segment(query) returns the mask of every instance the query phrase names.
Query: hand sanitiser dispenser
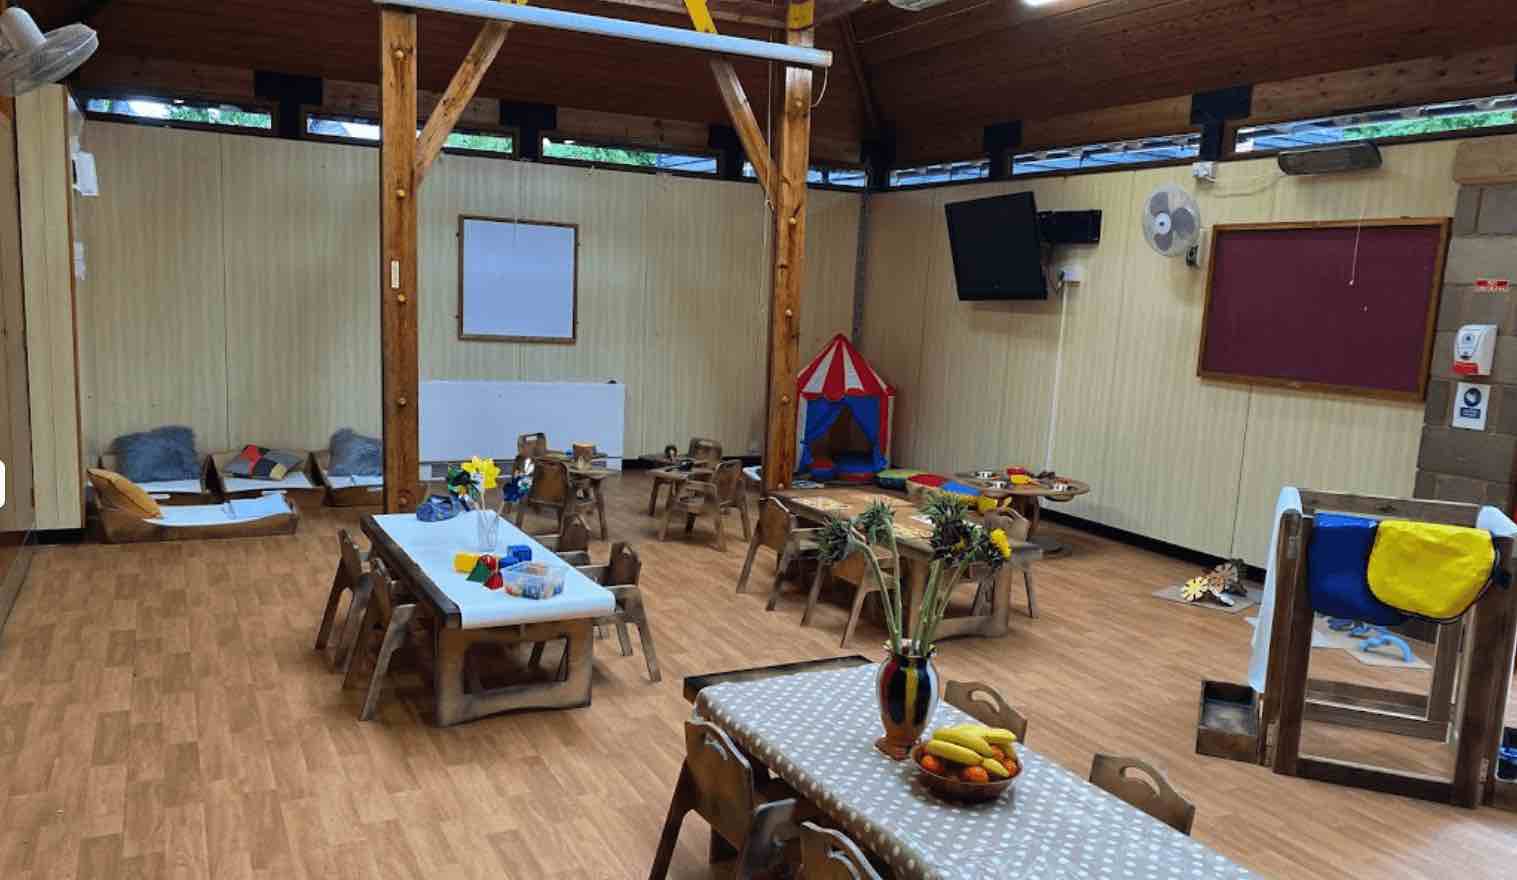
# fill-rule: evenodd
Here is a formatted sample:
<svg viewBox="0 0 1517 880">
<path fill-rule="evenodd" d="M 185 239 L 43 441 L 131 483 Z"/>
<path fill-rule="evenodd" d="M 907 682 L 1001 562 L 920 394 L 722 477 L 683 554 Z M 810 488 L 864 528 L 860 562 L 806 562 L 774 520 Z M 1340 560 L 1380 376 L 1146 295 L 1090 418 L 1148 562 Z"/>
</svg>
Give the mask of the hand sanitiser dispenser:
<svg viewBox="0 0 1517 880">
<path fill-rule="evenodd" d="M 1489 375 L 1492 369 L 1497 333 L 1497 325 L 1489 324 L 1473 324 L 1460 327 L 1454 339 L 1454 358 L 1452 369 L 1455 374 L 1462 376 L 1478 376 Z"/>
</svg>

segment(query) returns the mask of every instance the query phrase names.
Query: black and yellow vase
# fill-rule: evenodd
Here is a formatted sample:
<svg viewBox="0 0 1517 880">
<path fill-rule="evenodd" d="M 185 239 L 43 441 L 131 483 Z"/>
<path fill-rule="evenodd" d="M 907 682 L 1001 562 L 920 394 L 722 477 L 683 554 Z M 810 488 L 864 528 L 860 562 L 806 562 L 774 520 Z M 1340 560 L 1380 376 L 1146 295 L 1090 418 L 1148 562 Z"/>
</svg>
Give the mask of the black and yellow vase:
<svg viewBox="0 0 1517 880">
<path fill-rule="evenodd" d="M 880 664 L 876 681 L 881 720 L 885 733 L 874 745 L 893 760 L 904 760 L 922 736 L 938 703 L 940 683 L 938 672 L 932 662 L 932 651 L 925 656 L 905 652 L 891 652 L 887 659 Z"/>
</svg>

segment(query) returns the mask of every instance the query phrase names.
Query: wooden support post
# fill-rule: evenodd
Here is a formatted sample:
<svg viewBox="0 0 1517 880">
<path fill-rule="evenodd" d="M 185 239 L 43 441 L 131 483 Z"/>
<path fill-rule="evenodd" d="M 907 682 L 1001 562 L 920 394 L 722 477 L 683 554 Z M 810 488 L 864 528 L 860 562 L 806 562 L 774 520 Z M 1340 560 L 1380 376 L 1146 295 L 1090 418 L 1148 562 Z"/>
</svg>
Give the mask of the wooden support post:
<svg viewBox="0 0 1517 880">
<path fill-rule="evenodd" d="M 429 118 L 418 140 L 414 184 L 419 187 L 431 165 L 435 160 L 464 110 L 473 98 L 478 86 L 501 48 L 511 27 L 511 23 L 490 21 L 484 24 L 472 47 L 459 67 Z"/>
<path fill-rule="evenodd" d="M 384 475 L 383 498 L 385 512 L 408 512 L 420 501 L 419 470 L 419 383 L 418 352 L 416 156 L 417 152 L 416 19 L 412 10 L 382 7 L 380 48 L 382 137 L 380 158 L 381 306 L 381 381 Z"/>
<path fill-rule="evenodd" d="M 766 438 L 763 461 L 763 485 L 766 492 L 788 487 L 797 465 L 797 411 L 796 376 L 798 371 L 801 286 L 804 276 L 807 188 L 806 183 L 809 161 L 813 73 L 809 69 L 787 66 L 778 158 L 769 193 L 774 209 L 775 226 L 768 354 Z M 789 4 L 791 29 L 787 30 L 787 44 L 811 47 L 814 40 L 811 1 Z"/>
</svg>

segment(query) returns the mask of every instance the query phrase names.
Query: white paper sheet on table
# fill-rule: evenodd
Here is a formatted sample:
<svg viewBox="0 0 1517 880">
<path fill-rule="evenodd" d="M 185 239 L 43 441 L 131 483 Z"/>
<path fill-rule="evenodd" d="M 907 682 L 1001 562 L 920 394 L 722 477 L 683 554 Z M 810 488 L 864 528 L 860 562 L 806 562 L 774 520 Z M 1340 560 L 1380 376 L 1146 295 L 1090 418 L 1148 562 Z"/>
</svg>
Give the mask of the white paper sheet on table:
<svg viewBox="0 0 1517 880">
<path fill-rule="evenodd" d="M 203 490 L 201 481 L 197 479 L 188 479 L 184 480 L 174 480 L 143 482 L 138 485 L 149 494 L 200 494 Z"/>
<path fill-rule="evenodd" d="M 229 492 L 262 491 L 270 491 L 292 489 L 309 489 L 315 486 L 304 471 L 292 471 L 280 480 L 256 479 L 223 475 L 224 489 Z"/>
<path fill-rule="evenodd" d="M 160 517 L 148 521 L 156 524 L 179 527 L 192 527 L 247 522 L 290 513 L 291 509 L 283 493 L 276 492 L 267 495 L 248 499 L 233 499 L 221 504 L 207 505 L 172 506 L 162 508 Z"/>
<path fill-rule="evenodd" d="M 1278 497 L 1268 558 L 1269 567 L 1266 573 L 1263 598 L 1260 605 L 1259 622 L 1253 633 L 1249 670 L 1249 684 L 1257 693 L 1264 693 L 1266 686 L 1269 647 L 1274 611 L 1273 607 L 1276 585 L 1276 574 L 1274 568 L 1279 538 L 1279 524 L 1281 516 L 1289 510 L 1301 511 L 1300 491 L 1294 487 L 1283 487 Z M 1478 511 L 1476 527 L 1487 530 L 1497 537 L 1517 536 L 1517 525 L 1499 509 L 1491 506 L 1484 506 Z"/>
<path fill-rule="evenodd" d="M 614 611 L 615 600 L 611 593 L 565 563 L 530 537 L 502 518 L 493 549 L 497 557 L 505 554 L 510 545 L 525 544 L 532 549 L 533 560 L 568 567 L 563 593 L 552 598 L 537 600 L 512 596 L 501 590 L 490 590 L 453 569 L 453 557 L 460 552 L 478 552 L 478 513 L 472 511 L 442 522 L 424 523 L 411 514 L 387 514 L 374 517 L 378 524 L 410 557 L 436 585 L 459 609 L 462 628 L 468 629 L 603 616 Z"/>
</svg>

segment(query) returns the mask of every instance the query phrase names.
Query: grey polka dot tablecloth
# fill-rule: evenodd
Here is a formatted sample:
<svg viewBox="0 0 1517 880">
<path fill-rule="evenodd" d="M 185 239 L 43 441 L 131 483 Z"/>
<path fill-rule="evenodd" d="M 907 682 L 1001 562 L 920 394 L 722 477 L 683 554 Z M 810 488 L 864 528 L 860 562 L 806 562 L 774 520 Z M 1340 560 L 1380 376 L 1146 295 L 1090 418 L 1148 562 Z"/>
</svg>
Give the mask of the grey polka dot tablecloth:
<svg viewBox="0 0 1517 880">
<path fill-rule="evenodd" d="M 1011 792 L 996 802 L 973 805 L 946 803 L 921 786 L 911 761 L 892 762 L 872 746 L 882 732 L 874 690 L 875 666 L 864 666 L 711 686 L 699 693 L 696 714 L 723 727 L 738 745 L 836 820 L 858 843 L 888 862 L 897 877 L 930 880 L 1014 880 L 1020 878 L 1233 878 L 1254 876 L 1230 861 L 1023 746 L 1017 746 L 1024 768 Z M 973 720 L 944 702 L 933 716 L 933 727 Z"/>
</svg>

